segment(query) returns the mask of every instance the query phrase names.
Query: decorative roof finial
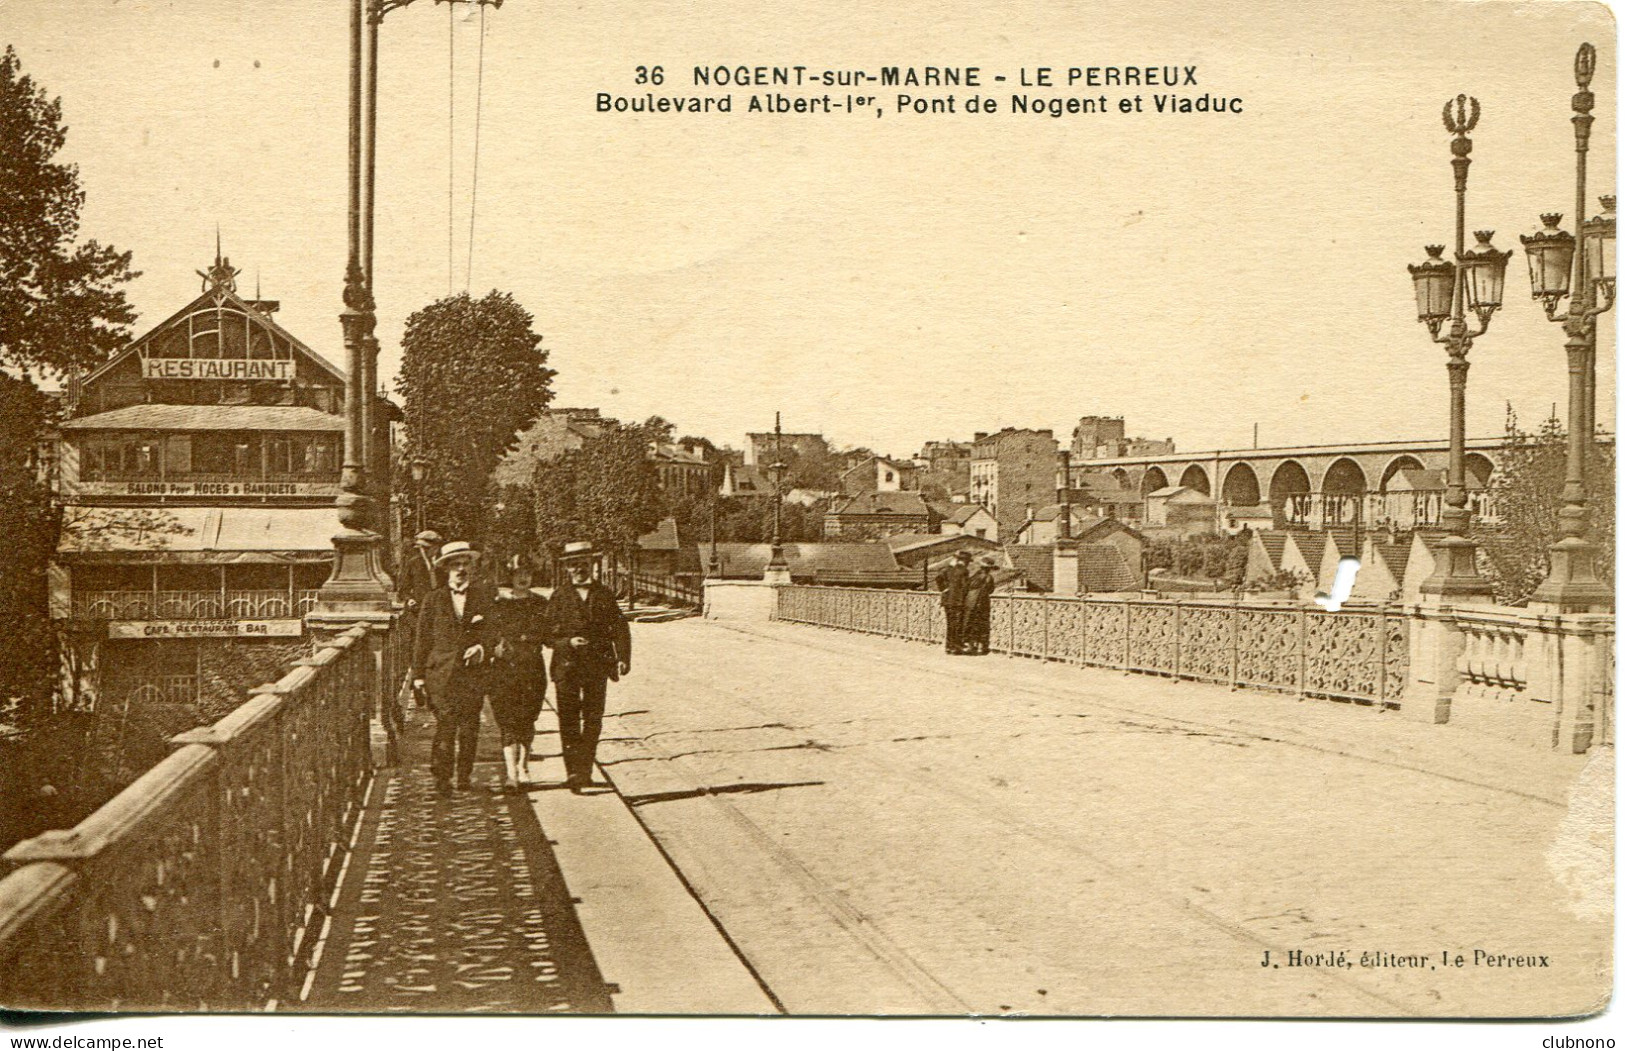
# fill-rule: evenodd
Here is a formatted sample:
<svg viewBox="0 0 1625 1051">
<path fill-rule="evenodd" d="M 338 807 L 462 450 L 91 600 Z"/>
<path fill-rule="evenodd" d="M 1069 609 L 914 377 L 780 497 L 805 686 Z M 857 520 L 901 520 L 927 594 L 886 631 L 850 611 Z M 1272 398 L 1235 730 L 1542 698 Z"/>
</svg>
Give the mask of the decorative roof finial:
<svg viewBox="0 0 1625 1051">
<path fill-rule="evenodd" d="M 229 258 L 222 255 L 220 231 L 217 223 L 216 252 L 214 263 L 207 271 L 196 271 L 203 280 L 202 291 L 207 292 L 236 292 L 235 276 L 241 271 L 230 266 Z"/>
</svg>

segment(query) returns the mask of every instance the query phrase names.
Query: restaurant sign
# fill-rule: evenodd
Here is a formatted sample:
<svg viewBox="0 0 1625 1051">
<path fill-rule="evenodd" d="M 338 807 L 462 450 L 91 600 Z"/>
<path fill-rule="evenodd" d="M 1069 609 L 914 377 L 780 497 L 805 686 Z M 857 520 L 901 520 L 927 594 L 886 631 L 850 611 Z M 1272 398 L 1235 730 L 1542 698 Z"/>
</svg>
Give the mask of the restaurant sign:
<svg viewBox="0 0 1625 1051">
<path fill-rule="evenodd" d="M 303 634 L 303 621 L 299 619 L 247 620 L 222 619 L 218 620 L 132 621 L 110 621 L 108 627 L 109 639 L 164 639 L 210 637 L 263 638 L 270 637 L 297 637 Z"/>
<path fill-rule="evenodd" d="M 294 378 L 294 360 L 167 358 L 150 357 L 142 359 L 142 374 L 144 379 L 159 380 L 188 380 L 241 381 L 258 380 L 289 381 Z"/>
</svg>

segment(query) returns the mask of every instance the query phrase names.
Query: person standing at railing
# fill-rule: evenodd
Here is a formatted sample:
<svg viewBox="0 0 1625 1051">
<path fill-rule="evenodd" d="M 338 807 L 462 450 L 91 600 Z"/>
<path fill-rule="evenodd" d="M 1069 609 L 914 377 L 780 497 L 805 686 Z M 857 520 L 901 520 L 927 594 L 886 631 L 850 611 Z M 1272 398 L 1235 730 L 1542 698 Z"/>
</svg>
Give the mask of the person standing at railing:
<svg viewBox="0 0 1625 1051">
<path fill-rule="evenodd" d="M 629 673 L 631 649 L 630 628 L 610 589 L 592 579 L 592 566 L 598 553 L 590 542 L 566 543 L 561 560 L 570 580 L 555 589 L 548 606 L 549 643 L 555 648 L 551 667 L 568 788 L 578 795 L 590 786 L 607 694 L 607 683 Z"/>
<path fill-rule="evenodd" d="M 983 555 L 969 572 L 967 579 L 966 601 L 962 642 L 965 653 L 975 655 L 986 655 L 989 651 L 991 608 L 991 598 L 995 583 L 994 572 L 997 562 L 993 555 Z"/>
<path fill-rule="evenodd" d="M 516 791 L 529 786 L 528 758 L 536 724 L 547 690 L 547 669 L 544 647 L 546 641 L 548 600 L 532 591 L 533 569 L 524 555 L 516 555 L 509 563 L 511 588 L 499 594 L 492 611 L 493 635 L 498 639 L 491 668 L 490 703 L 500 734 L 505 768 L 504 791 Z"/>
<path fill-rule="evenodd" d="M 972 557 L 968 551 L 962 550 L 955 553 L 952 561 L 936 574 L 935 583 L 941 594 L 941 602 L 945 616 L 945 651 L 950 654 L 961 654 L 966 652 L 964 648 L 964 628 L 968 579 L 969 575 L 967 567 Z"/>
<path fill-rule="evenodd" d="M 464 541 L 445 543 L 433 565 L 446 573 L 447 585 L 430 592 L 423 602 L 414 648 L 414 688 L 425 691 L 436 721 L 432 745 L 431 766 L 437 790 L 444 796 L 456 788 L 470 787 L 486 685 L 485 667 L 490 650 L 492 596 L 486 588 L 472 586 L 472 570 L 480 554 Z"/>
</svg>

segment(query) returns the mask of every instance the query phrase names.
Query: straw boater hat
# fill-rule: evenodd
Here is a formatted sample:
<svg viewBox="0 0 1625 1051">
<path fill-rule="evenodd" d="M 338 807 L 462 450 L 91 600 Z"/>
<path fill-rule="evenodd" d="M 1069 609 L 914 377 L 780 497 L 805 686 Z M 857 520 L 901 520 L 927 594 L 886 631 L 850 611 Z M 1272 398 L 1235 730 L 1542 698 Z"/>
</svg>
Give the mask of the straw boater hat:
<svg viewBox="0 0 1625 1051">
<path fill-rule="evenodd" d="M 426 545 L 439 545 L 443 543 L 443 539 L 439 533 L 431 529 L 419 532 L 414 539 L 416 543 Z"/>
<path fill-rule="evenodd" d="M 996 568 L 998 564 L 997 558 L 993 554 L 988 554 L 981 557 L 979 561 L 981 565 L 990 568 Z"/>
<path fill-rule="evenodd" d="M 597 548 L 589 541 L 577 541 L 566 543 L 560 556 L 560 561 L 571 561 L 594 558 L 599 554 Z"/>
<path fill-rule="evenodd" d="M 460 561 L 475 562 L 480 558 L 480 553 L 467 542 L 463 541 L 453 541 L 444 545 L 435 559 L 434 564 L 437 568 L 451 563 Z"/>
</svg>

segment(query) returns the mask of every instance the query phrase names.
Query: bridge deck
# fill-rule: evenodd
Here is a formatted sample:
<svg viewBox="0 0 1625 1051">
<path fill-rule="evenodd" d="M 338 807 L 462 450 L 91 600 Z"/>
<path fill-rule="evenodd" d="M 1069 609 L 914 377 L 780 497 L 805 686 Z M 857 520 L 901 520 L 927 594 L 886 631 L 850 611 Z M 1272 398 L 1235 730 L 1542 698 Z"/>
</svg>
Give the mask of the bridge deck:
<svg viewBox="0 0 1625 1051">
<path fill-rule="evenodd" d="M 1583 1011 L 1600 1005 L 1610 985 L 1611 760 L 1557 755 L 1368 708 L 1003 657 L 951 657 L 923 644 L 795 625 L 686 621 L 639 630 L 636 673 L 611 693 L 622 716 L 600 757 L 615 783 L 773 993 L 791 1013 L 1493 1014 Z M 1472 950 L 1548 956 L 1547 969 L 1472 967 Z M 1433 969 L 1359 968 L 1360 953 L 1431 954 Z M 1355 967 L 1289 967 L 1288 951 L 1347 950 Z M 1467 954 L 1467 968 L 1439 967 L 1444 949 Z"/>
<path fill-rule="evenodd" d="M 414 729 L 408 767 L 380 775 L 306 1007 L 324 1011 L 605 1011 L 629 1002 L 663 1012 L 862 1014 L 1513 1015 L 1582 1012 L 1600 1005 L 1610 984 L 1612 750 L 1584 758 L 1547 753 L 1366 708 L 1001 657 L 954 658 L 921 644 L 786 624 L 728 626 L 694 619 L 637 625 L 634 675 L 612 687 L 601 760 L 616 794 L 432 797 L 424 768 L 426 728 Z M 618 860 L 598 883 L 624 892 L 606 903 L 568 861 L 605 852 L 612 818 L 653 839 L 682 877 L 632 879 Z M 672 901 L 638 911 L 674 886 L 716 941 L 709 956 L 683 947 Z M 1544 969 L 1473 966 L 1473 951 L 1548 957 Z M 533 748 L 543 779 L 560 777 L 555 737 L 544 731 Z M 1360 954 L 1429 955 L 1423 968 L 1360 967 Z M 1351 966 L 1291 966 L 1292 952 L 1348 952 Z M 1445 949 L 1466 954 L 1466 967 L 1440 966 Z"/>
</svg>

